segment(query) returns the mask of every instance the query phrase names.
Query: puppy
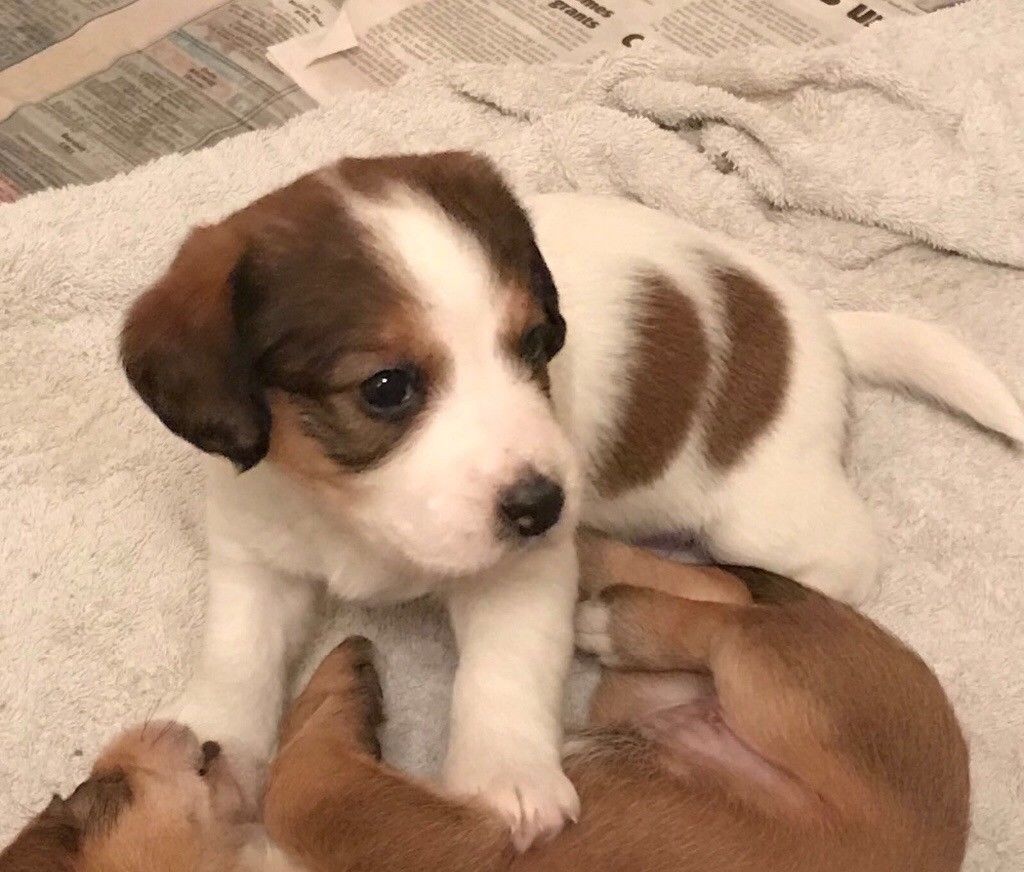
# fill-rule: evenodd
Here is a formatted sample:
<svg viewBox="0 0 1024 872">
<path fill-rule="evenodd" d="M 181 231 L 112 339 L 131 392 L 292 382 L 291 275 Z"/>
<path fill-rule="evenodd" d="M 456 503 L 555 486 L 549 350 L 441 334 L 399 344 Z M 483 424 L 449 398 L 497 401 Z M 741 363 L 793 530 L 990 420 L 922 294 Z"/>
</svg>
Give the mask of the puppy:
<svg viewBox="0 0 1024 872">
<path fill-rule="evenodd" d="M 0 858 L 0 872 L 236 870 L 240 872 L 342 872 L 346 870 L 435 870 L 439 872 L 644 870 L 648 872 L 955 872 L 963 859 L 969 812 L 968 758 L 961 731 L 936 678 L 911 651 L 854 611 L 776 575 L 754 570 L 681 566 L 611 541 L 589 541 L 584 579 L 593 596 L 579 608 L 579 643 L 608 666 L 593 700 L 590 729 L 569 742 L 565 765 L 584 802 L 581 820 L 557 838 L 520 856 L 511 850 L 506 824 L 483 805 L 457 802 L 379 763 L 375 732 L 381 718 L 381 696 L 366 640 L 348 640 L 325 659 L 285 720 L 263 805 L 265 833 L 239 823 L 234 790 L 225 799 L 205 748 L 180 727 L 153 728 L 142 751 L 137 730 L 121 740 L 99 762 L 92 778 L 66 801 L 55 801 Z M 81 796 L 93 795 L 87 814 Z"/>
<path fill-rule="evenodd" d="M 1024 416 L 1010 393 L 972 353 L 937 328 L 887 314 L 828 314 L 780 275 L 725 240 L 623 199 L 545 194 L 520 205 L 490 163 L 468 153 L 341 160 L 189 235 L 164 276 L 133 305 L 123 329 L 122 356 L 130 383 L 167 426 L 209 455 L 209 597 L 206 634 L 195 675 L 172 716 L 258 760 L 269 757 L 282 704 L 287 664 L 305 637 L 316 578 L 342 598 L 372 602 L 438 595 L 447 601 L 459 649 L 445 782 L 454 793 L 479 796 L 505 817 L 523 845 L 578 815 L 577 795 L 559 767 L 561 698 L 571 651 L 577 565 L 573 534 L 579 522 L 625 537 L 690 530 L 718 561 L 763 566 L 837 597 L 857 600 L 869 590 L 876 572 L 876 544 L 868 514 L 846 479 L 841 462 L 851 377 L 898 384 L 925 393 L 1016 440 L 1024 436 Z"/>
</svg>

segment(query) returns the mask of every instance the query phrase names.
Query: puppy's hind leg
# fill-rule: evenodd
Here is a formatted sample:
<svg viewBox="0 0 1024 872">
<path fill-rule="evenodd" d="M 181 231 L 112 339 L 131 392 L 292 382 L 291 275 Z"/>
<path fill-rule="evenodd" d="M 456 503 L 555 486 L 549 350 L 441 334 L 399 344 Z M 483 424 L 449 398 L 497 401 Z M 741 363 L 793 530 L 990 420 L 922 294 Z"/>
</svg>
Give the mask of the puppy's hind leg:
<svg viewBox="0 0 1024 872">
<path fill-rule="evenodd" d="M 804 465 L 759 463 L 756 467 L 731 476 L 716 498 L 716 511 L 704 531 L 707 546 L 717 562 L 759 567 L 793 579 L 806 586 L 853 605 L 864 601 L 874 589 L 878 570 L 877 542 L 873 522 L 863 501 L 856 495 L 839 464 L 809 458 Z"/>
<path fill-rule="evenodd" d="M 670 752 L 675 747 L 681 770 L 689 763 L 712 766 L 727 779 L 739 779 L 739 796 L 751 796 L 764 807 L 844 822 L 843 831 L 855 836 L 854 864 L 833 863 L 816 868 L 957 870 L 963 854 L 969 814 L 968 761 L 964 740 L 938 680 L 916 655 L 854 611 L 773 574 L 739 567 L 735 572 L 750 588 L 756 604 L 747 606 L 687 600 L 640 588 L 611 587 L 589 606 L 579 644 L 619 667 L 663 670 L 683 668 L 710 672 L 718 704 L 703 703 L 660 712 L 648 725 L 648 733 Z"/>
<path fill-rule="evenodd" d="M 578 541 L 581 567 L 581 589 L 592 597 L 577 608 L 578 643 L 582 648 L 599 649 L 609 658 L 614 658 L 607 641 L 607 610 L 601 602 L 592 598 L 611 587 L 626 586 L 657 590 L 675 597 L 743 605 L 752 602 L 748 589 L 735 574 L 714 566 L 687 564 L 657 556 L 649 550 L 594 533 L 580 533 Z M 606 668 L 591 699 L 589 727 L 615 727 L 634 723 L 638 717 L 710 696 L 713 690 L 709 676 L 685 671 L 627 671 Z"/>
<path fill-rule="evenodd" d="M 578 535 L 577 542 L 580 564 L 580 589 L 582 593 L 593 596 L 610 586 L 625 585 L 648 588 L 691 599 L 739 603 L 750 603 L 750 596 L 743 584 L 731 574 L 713 566 L 688 564 L 662 558 L 647 549 L 597 533 L 586 531 Z"/>
<path fill-rule="evenodd" d="M 677 598 L 643 588 L 619 587 L 608 589 L 580 615 L 587 631 L 577 637 L 581 648 L 598 654 L 603 663 L 619 668 L 655 671 L 688 670 L 709 672 L 716 690 L 712 697 L 638 716 L 634 727 L 662 747 L 668 768 L 684 777 L 694 769 L 715 771 L 723 782 L 733 784 L 732 791 L 766 810 L 783 808 L 814 814 L 821 810 L 820 798 L 849 793 L 851 787 L 860 787 L 826 748 L 834 725 L 819 709 L 812 689 L 788 680 L 774 650 L 754 643 L 752 628 L 759 618 L 759 608 Z"/>
</svg>

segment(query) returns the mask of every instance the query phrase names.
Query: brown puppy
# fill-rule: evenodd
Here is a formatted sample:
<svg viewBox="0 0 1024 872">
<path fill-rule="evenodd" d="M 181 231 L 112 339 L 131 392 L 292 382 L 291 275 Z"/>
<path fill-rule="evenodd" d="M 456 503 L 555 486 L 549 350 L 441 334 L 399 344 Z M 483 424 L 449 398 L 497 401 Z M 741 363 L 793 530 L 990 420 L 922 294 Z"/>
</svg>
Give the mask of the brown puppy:
<svg viewBox="0 0 1024 872">
<path fill-rule="evenodd" d="M 511 850 L 505 825 L 484 808 L 453 801 L 379 762 L 375 732 L 381 718 L 381 698 L 368 641 L 350 639 L 325 659 L 285 720 L 264 803 L 264 824 L 274 848 L 249 824 L 226 769 L 210 777 L 220 760 L 182 728 L 127 733 L 97 764 L 93 777 L 66 801 L 54 801 L 0 857 L 0 872 L 147 872 L 248 870 L 435 870 L 439 872 L 651 870 L 655 872 L 832 872 L 952 872 L 962 863 L 968 824 L 968 759 L 962 735 L 938 681 L 918 657 L 858 613 L 780 577 L 754 570 L 681 566 L 605 539 L 585 542 L 584 575 L 592 598 L 580 606 L 579 642 L 610 665 L 594 698 L 590 730 L 570 743 L 565 766 L 583 799 L 583 819 L 552 842 L 519 856 Z"/>
</svg>

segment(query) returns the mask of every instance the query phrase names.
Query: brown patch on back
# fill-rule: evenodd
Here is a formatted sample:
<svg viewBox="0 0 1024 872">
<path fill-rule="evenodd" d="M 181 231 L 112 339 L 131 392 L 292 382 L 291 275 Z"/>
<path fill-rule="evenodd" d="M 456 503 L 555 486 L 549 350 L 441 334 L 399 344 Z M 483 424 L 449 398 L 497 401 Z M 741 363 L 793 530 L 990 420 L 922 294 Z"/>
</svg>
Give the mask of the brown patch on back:
<svg viewBox="0 0 1024 872">
<path fill-rule="evenodd" d="M 596 463 L 595 479 L 601 496 L 612 497 L 652 481 L 667 467 L 684 442 L 691 428 L 708 376 L 710 361 L 707 344 L 695 305 L 666 277 L 655 272 L 637 277 L 644 287 L 638 303 L 637 343 L 627 375 L 628 393 L 618 429 Z"/>
<path fill-rule="evenodd" d="M 764 286 L 750 275 L 733 270 L 717 269 L 711 272 L 724 306 L 724 329 L 728 345 L 723 373 L 705 430 L 706 456 L 712 467 L 722 470 L 732 466 L 749 446 L 767 429 L 781 409 L 789 380 L 791 338 L 788 324 L 777 300 Z"/>
</svg>

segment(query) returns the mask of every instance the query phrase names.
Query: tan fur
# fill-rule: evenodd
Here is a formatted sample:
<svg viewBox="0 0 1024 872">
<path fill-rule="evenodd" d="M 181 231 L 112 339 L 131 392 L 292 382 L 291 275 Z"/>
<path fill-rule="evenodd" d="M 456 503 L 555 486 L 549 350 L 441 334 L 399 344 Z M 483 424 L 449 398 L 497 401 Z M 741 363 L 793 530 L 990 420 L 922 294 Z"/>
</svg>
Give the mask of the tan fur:
<svg viewBox="0 0 1024 872">
<path fill-rule="evenodd" d="M 967 821 L 967 770 L 964 743 L 937 681 L 915 656 L 856 613 L 774 577 L 736 570 L 748 579 L 757 604 L 741 603 L 731 582 L 714 601 L 699 602 L 657 591 L 618 587 L 609 588 L 616 654 L 630 665 L 662 670 L 682 664 L 713 672 L 729 725 L 780 768 L 780 778 L 770 790 L 660 738 L 643 738 L 643 721 L 652 708 L 672 708 L 694 691 L 691 679 L 678 673 L 608 673 L 606 702 L 619 705 L 613 729 L 599 729 L 580 740 L 566 767 L 581 793 L 585 816 L 554 842 L 522 856 L 509 856 L 491 821 L 468 806 L 439 801 L 434 793 L 370 761 L 366 754 L 313 744 L 292 785 L 305 778 L 317 783 L 311 794 L 300 787 L 284 806 L 299 813 L 278 836 L 302 847 L 315 831 L 327 853 L 307 860 L 316 869 L 463 870 L 652 870 L 656 872 L 770 872 L 955 870 L 962 859 Z M 677 569 L 678 593 L 707 591 L 707 577 L 688 566 Z M 334 754 L 350 758 L 333 778 L 316 778 Z M 619 581 L 642 577 L 621 561 L 611 573 Z M 667 589 L 674 565 L 660 567 L 658 585 Z M 304 810 L 314 809 L 324 824 L 312 828 Z M 649 567 L 649 555 L 637 553 L 637 568 Z M 640 734 L 622 726 L 625 720 L 641 724 Z M 323 729 L 330 738 L 342 732 L 336 724 Z"/>
<path fill-rule="evenodd" d="M 306 433 L 303 426 L 301 409 L 292 397 L 282 391 L 272 391 L 268 395 L 272 418 L 272 423 L 268 455 L 280 468 L 288 470 L 290 474 L 311 485 L 329 482 L 334 489 L 343 488 L 347 473 L 329 458 L 314 438 Z"/>
<path fill-rule="evenodd" d="M 618 540 L 589 532 L 578 536 L 578 550 L 581 567 L 580 585 L 585 594 L 596 595 L 609 586 L 624 583 L 623 579 L 632 579 L 632 583 L 692 599 L 746 604 L 751 601 L 750 594 L 742 581 L 733 574 L 713 566 L 687 565 L 667 561 L 648 551 L 639 549 Z"/>
<path fill-rule="evenodd" d="M 57 797 L 0 857 L 1 872 L 232 872 L 238 868 L 236 862 L 256 810 L 247 806 L 230 768 L 224 760 L 216 760 L 200 775 L 203 759 L 198 738 L 178 724 L 151 723 L 123 733 L 100 754 L 89 778 L 64 801 Z"/>
<path fill-rule="evenodd" d="M 674 458 L 692 427 L 700 399 L 705 390 L 710 367 L 710 357 L 696 306 L 667 277 L 657 274 L 645 274 L 636 278 L 643 286 L 637 317 L 637 343 L 627 377 L 628 394 L 618 427 L 597 463 L 595 478 L 599 492 L 610 497 L 655 480 Z"/>
<path fill-rule="evenodd" d="M 709 676 L 689 673 L 669 673 L 657 674 L 636 670 L 616 669 L 606 671 L 590 699 L 589 723 L 592 728 L 627 726 L 635 719 L 638 711 L 649 711 L 689 702 L 708 695 L 713 691 L 713 684 Z"/>
<path fill-rule="evenodd" d="M 961 867 L 967 833 L 969 788 L 966 746 L 940 684 L 916 655 L 858 613 L 774 575 L 741 568 L 714 571 L 672 564 L 614 543 L 585 541 L 591 586 L 606 604 L 612 653 L 627 671 L 608 670 L 594 702 L 593 729 L 571 742 L 566 768 L 583 798 L 583 818 L 552 842 L 516 856 L 501 822 L 472 804 L 451 800 L 379 762 L 375 731 L 381 718 L 381 696 L 366 640 L 349 640 L 325 659 L 285 720 L 264 803 L 264 826 L 285 853 L 260 863 L 239 846 L 246 830 L 221 811 L 202 781 L 183 776 L 195 763 L 195 739 L 183 732 L 155 741 L 136 731 L 98 761 L 94 777 L 124 772 L 132 796 L 88 836 L 53 838 L 49 855 L 41 854 L 41 829 L 54 828 L 44 812 L 0 858 L 0 872 L 214 872 L 270 872 L 377 872 L 570 872 L 953 872 Z M 724 756 L 704 740 L 723 734 L 736 738 Z"/>
<path fill-rule="evenodd" d="M 505 354 L 510 360 L 526 364 L 522 357 L 523 351 L 522 345 L 524 338 L 531 329 L 544 324 L 547 318 L 539 299 L 528 288 L 517 284 L 510 284 L 505 295 L 504 317 L 499 340 Z M 551 385 L 547 357 L 542 357 L 529 369 L 529 373 L 545 393 L 550 396 Z"/>
</svg>

